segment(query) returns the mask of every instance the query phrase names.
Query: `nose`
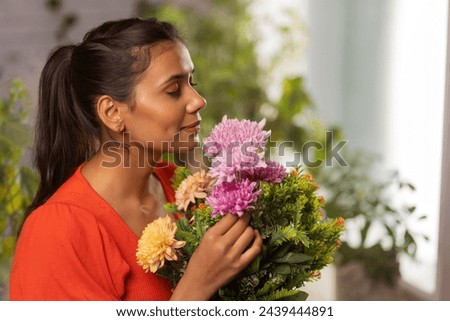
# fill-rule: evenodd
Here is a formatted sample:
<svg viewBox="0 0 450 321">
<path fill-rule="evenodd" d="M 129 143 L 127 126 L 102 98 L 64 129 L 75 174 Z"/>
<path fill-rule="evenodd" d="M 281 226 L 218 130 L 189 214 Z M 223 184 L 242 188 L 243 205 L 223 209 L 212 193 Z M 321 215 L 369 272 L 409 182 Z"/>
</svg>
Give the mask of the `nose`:
<svg viewBox="0 0 450 321">
<path fill-rule="evenodd" d="M 202 96 L 193 88 L 191 88 L 192 90 L 192 96 L 190 99 L 190 101 L 187 107 L 187 111 L 190 113 L 196 113 L 205 108 L 207 104 L 207 103 L 206 99 Z"/>
</svg>

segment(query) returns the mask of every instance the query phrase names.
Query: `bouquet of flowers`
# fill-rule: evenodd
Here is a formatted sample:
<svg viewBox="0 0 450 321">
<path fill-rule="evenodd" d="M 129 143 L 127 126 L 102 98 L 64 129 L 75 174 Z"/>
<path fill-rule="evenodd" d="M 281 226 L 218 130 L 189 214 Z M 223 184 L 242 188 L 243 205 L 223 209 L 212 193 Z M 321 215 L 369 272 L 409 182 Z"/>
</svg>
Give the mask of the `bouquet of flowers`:
<svg viewBox="0 0 450 321">
<path fill-rule="evenodd" d="M 323 212 L 324 198 L 316 193 L 318 187 L 310 174 L 296 166 L 289 171 L 279 163 L 265 159 L 266 147 L 271 132 L 263 130 L 265 121 L 257 122 L 246 120 L 229 119 L 225 116 L 204 141 L 204 153 L 212 161 L 208 171 L 202 170 L 192 174 L 186 168 L 178 167 L 172 181 L 176 194 L 176 202 L 166 204 L 166 211 L 182 215 L 174 224 L 169 217 L 157 219 L 147 226 L 138 244 L 137 255 L 138 262 L 144 269 L 168 278 L 174 285 L 181 279 L 190 258 L 198 246 L 205 232 L 226 214 L 242 215 L 248 212 L 251 216 L 250 225 L 259 231 L 263 239 L 263 250 L 253 262 L 231 282 L 221 288 L 213 299 L 220 300 L 306 300 L 308 294 L 301 290 L 305 283 L 317 280 L 322 269 L 333 261 L 333 254 L 341 244 L 339 240 L 344 228 L 342 218 L 327 219 Z"/>
</svg>

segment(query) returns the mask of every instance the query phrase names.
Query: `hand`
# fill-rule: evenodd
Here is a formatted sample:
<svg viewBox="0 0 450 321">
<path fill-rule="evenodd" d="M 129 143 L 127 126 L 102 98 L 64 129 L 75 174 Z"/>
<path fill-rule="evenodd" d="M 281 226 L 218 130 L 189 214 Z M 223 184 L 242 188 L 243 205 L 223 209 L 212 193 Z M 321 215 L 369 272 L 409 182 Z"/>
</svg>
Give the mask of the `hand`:
<svg viewBox="0 0 450 321">
<path fill-rule="evenodd" d="M 199 246 L 191 258 L 188 265 L 185 273 L 173 293 L 171 300 L 207 300 L 222 286 L 226 284 L 230 281 L 249 264 L 253 261 L 260 252 L 262 248 L 262 239 L 258 232 L 249 225 L 250 215 L 245 215 L 241 218 L 235 215 L 227 214 L 220 221 L 206 232 Z"/>
</svg>

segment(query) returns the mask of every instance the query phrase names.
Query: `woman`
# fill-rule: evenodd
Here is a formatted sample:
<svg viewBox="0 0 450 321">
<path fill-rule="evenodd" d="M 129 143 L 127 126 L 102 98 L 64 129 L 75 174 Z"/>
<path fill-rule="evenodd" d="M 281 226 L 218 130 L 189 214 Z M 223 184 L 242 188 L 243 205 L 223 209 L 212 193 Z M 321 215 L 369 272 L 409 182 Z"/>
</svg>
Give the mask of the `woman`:
<svg viewBox="0 0 450 321">
<path fill-rule="evenodd" d="M 162 204 L 175 198 L 169 182 L 175 166 L 160 161 L 163 152 L 192 150 L 196 146 L 200 120 L 199 112 L 206 106 L 206 100 L 195 91 L 193 80 L 194 67 L 188 51 L 173 26 L 155 19 L 142 20 L 134 18 L 105 23 L 89 32 L 80 44 L 61 47 L 51 54 L 42 72 L 36 134 L 36 163 L 41 179 L 38 192 L 25 217 L 18 241 L 10 278 L 10 300 L 207 300 L 223 285 L 227 283 L 251 262 L 261 250 L 262 240 L 258 233 L 248 225 L 248 220 L 227 215 L 206 233 L 200 245 L 188 264 L 185 274 L 173 290 L 167 281 L 154 274 L 146 273 L 137 265 L 135 253 L 138 239 L 146 225 L 159 216 L 165 215 Z"/>
</svg>

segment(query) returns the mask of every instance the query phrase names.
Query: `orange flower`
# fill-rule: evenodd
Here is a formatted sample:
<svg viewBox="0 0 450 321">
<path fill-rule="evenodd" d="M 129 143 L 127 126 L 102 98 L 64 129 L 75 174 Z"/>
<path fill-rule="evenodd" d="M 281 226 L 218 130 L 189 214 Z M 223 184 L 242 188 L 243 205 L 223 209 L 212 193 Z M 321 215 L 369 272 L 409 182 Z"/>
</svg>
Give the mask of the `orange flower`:
<svg viewBox="0 0 450 321">
<path fill-rule="evenodd" d="M 201 199 L 206 198 L 207 194 L 212 188 L 215 182 L 213 178 L 207 174 L 205 170 L 201 170 L 193 174 L 184 179 L 176 191 L 175 197 L 178 210 L 182 210 L 186 211 L 190 203 L 195 203 L 196 199 Z"/>
<path fill-rule="evenodd" d="M 342 217 L 338 217 L 336 223 L 336 224 L 340 226 L 344 225 L 344 218 Z"/>
<path fill-rule="evenodd" d="M 321 195 L 320 194 L 319 199 L 320 204 L 324 204 L 326 201 L 325 197 Z"/>
<path fill-rule="evenodd" d="M 313 177 L 310 173 L 304 173 L 302 177 L 306 179 L 312 183 L 313 183 L 314 186 L 316 190 L 320 188 L 319 187 L 316 183 Z"/>
<path fill-rule="evenodd" d="M 314 278 L 320 279 L 321 277 L 321 272 L 319 271 L 312 271 L 311 276 Z"/>
<path fill-rule="evenodd" d="M 313 183 L 315 182 L 311 174 L 310 173 L 306 173 L 302 176 L 311 182 Z"/>
<path fill-rule="evenodd" d="M 141 237 L 138 242 L 138 247 L 136 255 L 138 264 L 141 265 L 146 272 L 150 271 L 154 273 L 160 268 L 163 267 L 166 259 L 170 261 L 172 260 L 176 261 L 178 258 L 176 254 L 176 249 L 183 247 L 185 245 L 185 241 L 178 241 L 174 238 L 177 227 L 168 215 L 163 218 L 158 218 L 146 226 Z"/>
</svg>

